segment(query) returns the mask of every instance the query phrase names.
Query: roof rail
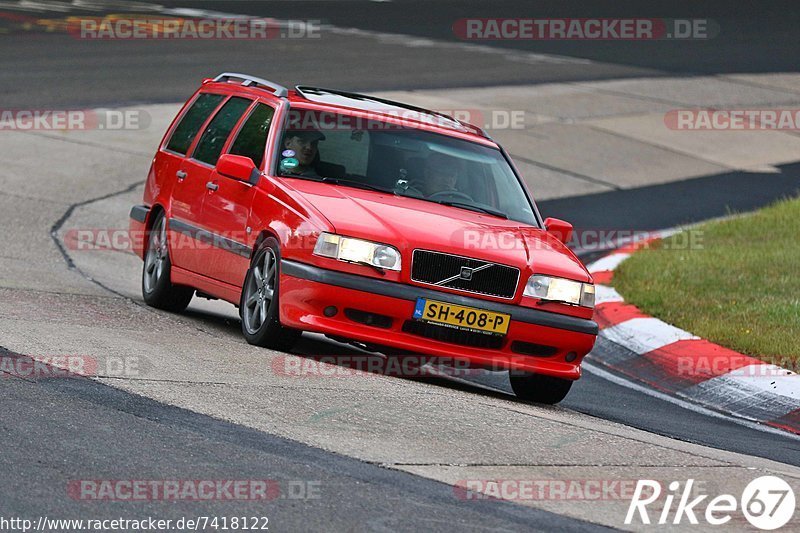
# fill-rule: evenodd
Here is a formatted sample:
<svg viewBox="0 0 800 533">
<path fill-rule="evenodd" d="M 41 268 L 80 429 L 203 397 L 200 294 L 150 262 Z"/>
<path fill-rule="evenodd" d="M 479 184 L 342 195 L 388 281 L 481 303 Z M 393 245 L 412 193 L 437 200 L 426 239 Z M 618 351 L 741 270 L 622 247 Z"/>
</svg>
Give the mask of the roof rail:
<svg viewBox="0 0 800 533">
<path fill-rule="evenodd" d="M 299 85 L 295 87 L 295 91 L 305 98 L 311 100 L 304 92 L 313 90 L 325 92 L 342 96 L 364 99 L 402 108 L 412 111 L 424 113 L 443 118 L 467 130 L 471 129 L 470 126 L 479 131 L 486 137 L 488 137 L 482 129 L 473 125 L 466 124 L 451 116 L 444 113 L 412 105 L 382 98 L 357 93 L 317 87 Z"/>
<path fill-rule="evenodd" d="M 273 90 L 272 94 L 277 97 L 284 98 L 289 94 L 287 88 L 279 84 L 260 78 L 245 74 L 228 72 L 224 72 L 212 80 L 215 82 L 224 82 L 233 79 L 238 79 L 242 80 L 242 85 L 247 87 L 252 86 L 259 86 L 268 88 Z"/>
</svg>

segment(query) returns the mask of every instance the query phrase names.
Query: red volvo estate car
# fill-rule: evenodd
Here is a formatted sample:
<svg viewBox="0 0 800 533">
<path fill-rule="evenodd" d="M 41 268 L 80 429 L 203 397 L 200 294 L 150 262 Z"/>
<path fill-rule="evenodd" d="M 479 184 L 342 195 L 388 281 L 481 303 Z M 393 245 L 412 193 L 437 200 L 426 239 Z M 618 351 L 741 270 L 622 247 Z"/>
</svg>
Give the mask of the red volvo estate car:
<svg viewBox="0 0 800 533">
<path fill-rule="evenodd" d="M 590 274 L 566 246 L 573 227 L 559 219 L 542 219 L 525 185 L 506 152 L 477 127 L 436 112 L 360 94 L 303 86 L 290 90 L 269 81 L 243 74 L 226 73 L 205 81 L 174 119 L 155 156 L 145 185 L 143 204 L 132 207 L 131 233 L 147 235 L 135 249 L 143 260 L 142 289 L 146 304 L 171 311 L 182 311 L 194 295 L 222 299 L 239 306 L 243 334 L 249 343 L 287 351 L 303 331 L 318 332 L 372 346 L 389 347 L 394 354 L 424 354 L 468 363 L 470 367 L 509 370 L 514 392 L 524 399 L 551 404 L 562 400 L 581 373 L 581 360 L 592 348 L 599 328 L 593 320 L 594 288 Z"/>
</svg>

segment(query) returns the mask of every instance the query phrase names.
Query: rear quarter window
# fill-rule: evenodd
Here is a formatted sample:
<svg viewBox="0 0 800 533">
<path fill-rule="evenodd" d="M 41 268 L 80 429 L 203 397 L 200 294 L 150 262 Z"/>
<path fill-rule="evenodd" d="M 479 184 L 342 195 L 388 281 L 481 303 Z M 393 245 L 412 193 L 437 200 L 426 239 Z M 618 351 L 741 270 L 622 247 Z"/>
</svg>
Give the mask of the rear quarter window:
<svg viewBox="0 0 800 533">
<path fill-rule="evenodd" d="M 204 93 L 200 95 L 186 112 L 173 132 L 171 137 L 167 144 L 166 148 L 171 151 L 184 155 L 188 152 L 189 147 L 203 124 L 224 98 L 224 95 Z"/>
<path fill-rule="evenodd" d="M 231 97 L 222 107 L 211 121 L 202 135 L 194 151 L 193 158 L 211 165 L 215 165 L 227 140 L 233 129 L 253 101 L 238 97 Z"/>
</svg>

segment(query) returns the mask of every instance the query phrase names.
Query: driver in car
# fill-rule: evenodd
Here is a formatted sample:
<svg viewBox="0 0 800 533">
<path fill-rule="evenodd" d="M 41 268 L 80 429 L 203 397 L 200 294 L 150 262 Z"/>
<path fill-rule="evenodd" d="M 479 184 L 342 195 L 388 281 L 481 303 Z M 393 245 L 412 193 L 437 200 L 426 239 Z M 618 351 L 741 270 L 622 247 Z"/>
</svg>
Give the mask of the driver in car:
<svg viewBox="0 0 800 533">
<path fill-rule="evenodd" d="M 452 191 L 461 196 L 456 187 L 461 168 L 460 161 L 454 157 L 441 153 L 436 152 L 432 154 L 427 158 L 424 171 L 424 182 L 421 183 L 422 192 L 428 197 L 438 194 Z"/>
<path fill-rule="evenodd" d="M 284 151 L 291 150 L 295 154 L 284 157 L 284 161 L 288 158 L 294 157 L 298 163 L 294 168 L 282 164 L 281 168 L 285 173 L 307 177 L 319 177 L 314 166 L 318 151 L 318 142 L 325 139 L 325 135 L 315 129 L 309 129 L 305 130 L 296 130 L 288 131 L 284 139 L 283 145 Z"/>
</svg>

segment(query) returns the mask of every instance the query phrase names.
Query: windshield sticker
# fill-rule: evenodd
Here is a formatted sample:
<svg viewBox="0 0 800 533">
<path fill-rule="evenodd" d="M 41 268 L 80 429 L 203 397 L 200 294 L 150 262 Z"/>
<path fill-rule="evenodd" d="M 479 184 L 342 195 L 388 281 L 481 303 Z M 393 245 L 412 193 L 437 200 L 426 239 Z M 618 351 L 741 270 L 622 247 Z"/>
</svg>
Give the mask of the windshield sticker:
<svg viewBox="0 0 800 533">
<path fill-rule="evenodd" d="M 299 163 L 298 159 L 292 158 L 286 158 L 281 161 L 280 166 L 281 170 L 292 170 L 298 167 Z"/>
</svg>

